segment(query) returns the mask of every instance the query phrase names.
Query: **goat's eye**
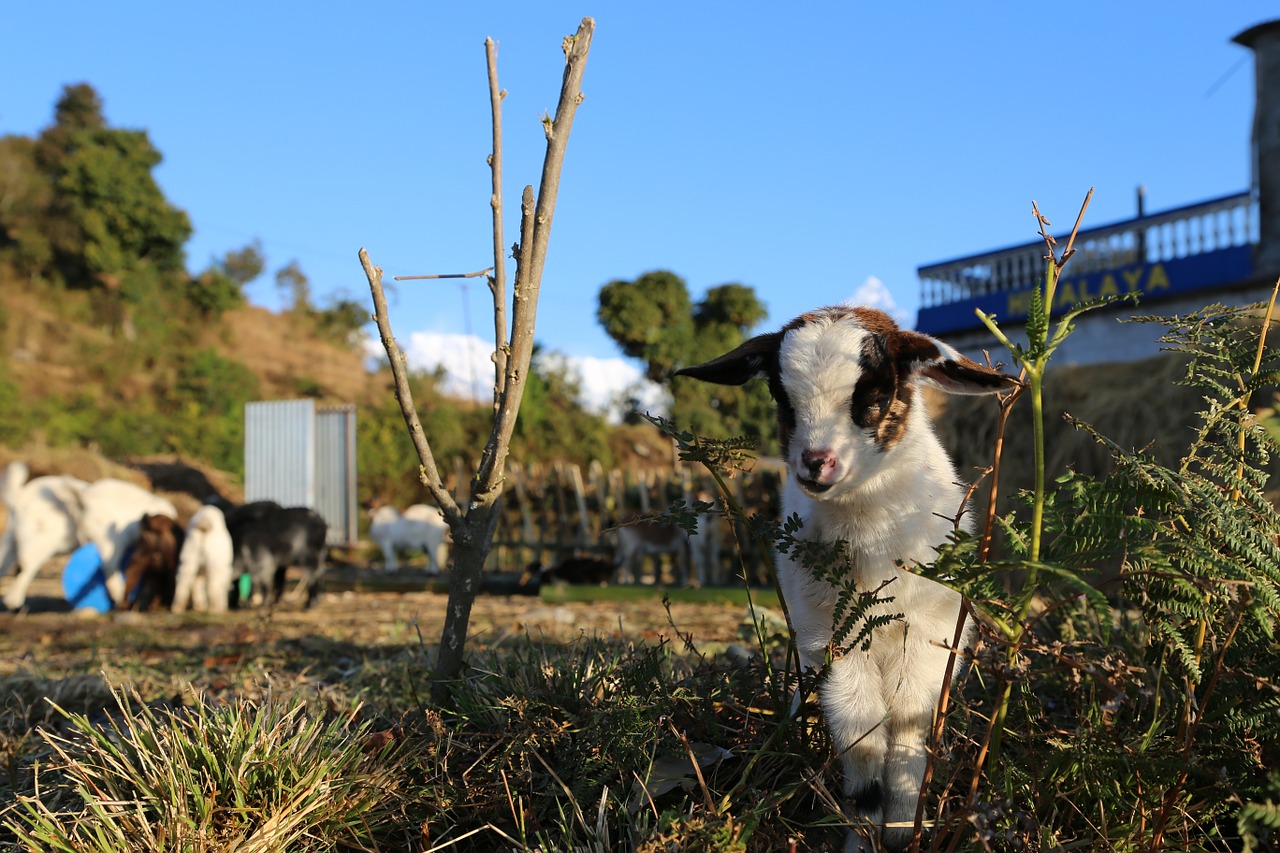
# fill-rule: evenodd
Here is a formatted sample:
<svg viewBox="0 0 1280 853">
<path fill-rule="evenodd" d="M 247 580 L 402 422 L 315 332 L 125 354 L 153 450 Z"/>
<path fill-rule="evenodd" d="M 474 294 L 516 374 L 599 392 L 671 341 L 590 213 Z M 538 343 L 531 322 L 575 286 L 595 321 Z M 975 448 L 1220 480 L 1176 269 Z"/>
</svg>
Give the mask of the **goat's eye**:
<svg viewBox="0 0 1280 853">
<path fill-rule="evenodd" d="M 860 426 L 867 427 L 876 424 L 882 417 L 885 411 L 886 395 L 879 389 L 872 386 L 859 386 L 855 391 L 850 402 L 852 419 Z"/>
</svg>

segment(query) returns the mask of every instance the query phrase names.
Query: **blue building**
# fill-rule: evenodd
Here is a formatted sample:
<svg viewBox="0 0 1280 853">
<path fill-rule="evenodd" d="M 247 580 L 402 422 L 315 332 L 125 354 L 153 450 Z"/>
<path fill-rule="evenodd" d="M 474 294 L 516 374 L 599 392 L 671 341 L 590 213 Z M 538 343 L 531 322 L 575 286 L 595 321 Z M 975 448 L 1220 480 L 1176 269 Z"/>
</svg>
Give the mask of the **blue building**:
<svg viewBox="0 0 1280 853">
<path fill-rule="evenodd" d="M 1122 324 L 1116 321 L 1130 315 L 1188 313 L 1209 304 L 1246 305 L 1267 299 L 1280 273 L 1280 20 L 1257 25 L 1237 35 L 1233 40 L 1255 52 L 1256 102 L 1252 141 L 1253 163 L 1251 189 L 1168 210 L 1147 214 L 1140 198 L 1135 218 L 1079 231 L 1074 245 L 1078 251 L 1065 268 L 1054 297 L 1054 312 L 1062 312 L 1079 302 L 1100 297 L 1139 293 L 1142 305 L 1122 302 L 1083 316 L 1057 356 L 1059 364 L 1125 361 L 1156 355 L 1162 328 L 1146 324 Z M 922 295 L 916 328 L 939 337 L 979 360 L 986 349 L 996 358 L 1001 348 L 975 315 L 975 309 L 995 315 L 1003 331 L 1017 341 L 1033 292 L 1043 279 L 1046 247 L 1038 241 L 918 267 Z"/>
</svg>

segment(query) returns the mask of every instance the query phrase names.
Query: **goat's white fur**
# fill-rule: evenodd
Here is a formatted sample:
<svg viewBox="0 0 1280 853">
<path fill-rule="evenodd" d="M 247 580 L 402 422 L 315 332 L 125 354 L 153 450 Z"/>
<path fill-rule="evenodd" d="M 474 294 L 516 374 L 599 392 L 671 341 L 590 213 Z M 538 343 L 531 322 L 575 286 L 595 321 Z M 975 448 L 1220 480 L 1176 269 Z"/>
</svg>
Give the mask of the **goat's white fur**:
<svg viewBox="0 0 1280 853">
<path fill-rule="evenodd" d="M 120 564 L 123 553 L 138 536 L 138 522 L 144 514 L 158 514 L 176 518 L 178 513 L 172 503 L 128 482 L 110 478 L 99 480 L 91 484 L 70 476 L 47 476 L 28 481 L 29 471 L 24 462 L 12 462 L 0 478 L 0 491 L 10 513 L 0 556 L 0 576 L 4 576 L 16 562 L 18 570 L 3 598 L 6 608 L 17 611 L 24 605 L 28 588 L 44 564 L 53 557 L 68 553 L 84 543 L 93 543 L 102 557 L 108 590 L 118 607 L 123 603 L 125 589 Z"/>
<path fill-rule="evenodd" d="M 176 575 L 172 612 L 182 613 L 190 603 L 193 609 L 200 611 L 227 612 L 233 577 L 234 550 L 223 512 L 218 507 L 206 504 L 201 506 L 193 515 L 187 526 Z"/>
<path fill-rule="evenodd" d="M 80 539 L 95 544 L 103 560 L 103 570 L 108 591 L 117 607 L 125 605 L 125 583 L 121 565 L 125 550 L 138 539 L 140 518 L 145 514 L 162 515 L 177 519 L 178 515 L 175 507 L 170 501 L 132 483 L 112 478 L 104 478 L 93 483 L 82 494 L 82 513 L 79 520 Z"/>
<path fill-rule="evenodd" d="M 383 554 L 385 568 L 392 570 L 399 568 L 396 553 L 397 548 L 424 552 L 428 559 L 428 571 L 434 575 L 444 568 L 447 562 L 447 539 L 449 528 L 438 508 L 424 504 L 410 505 L 403 513 L 388 505 L 379 506 L 371 511 L 370 536 L 379 546 Z"/>
<path fill-rule="evenodd" d="M 775 335 L 762 336 L 711 362 L 681 372 L 709 381 L 737 385 L 762 372 L 780 384 L 795 420 L 784 450 L 790 473 L 783 491 L 783 518 L 796 513 L 804 524 L 798 536 L 811 540 L 847 543 L 858 590 L 894 597 L 871 612 L 905 615 L 874 632 L 868 652 L 856 648 L 837 653 L 820 685 L 819 696 L 835 746 L 843 761 L 846 794 L 854 799 L 856 814 L 868 823 L 881 826 L 884 845 L 899 849 L 907 842 L 925 770 L 928 733 L 961 616 L 962 597 L 954 590 L 898 566 L 928 563 L 953 530 L 953 519 L 961 509 L 966 493 L 927 416 L 920 386 L 930 384 L 957 393 L 990 393 L 1011 387 L 1017 381 L 968 360 L 946 345 L 918 333 L 901 331 L 881 312 L 843 307 L 806 314 Z M 803 665 L 820 669 L 832 644 L 837 590 L 788 557 L 779 555 L 776 572 L 790 613 Z M 854 388 L 868 375 L 867 353 L 894 353 L 901 349 L 911 357 L 890 357 L 881 368 L 893 374 L 885 378 L 906 403 L 887 400 L 905 418 L 889 442 L 853 420 Z M 847 850 L 872 849 L 861 834 L 850 832 Z M 972 621 L 965 620 L 961 648 L 971 640 Z"/>
<path fill-rule="evenodd" d="M 5 606 L 11 610 L 19 610 L 25 602 L 27 590 L 43 565 L 55 556 L 69 553 L 80 545 L 76 519 L 79 513 L 80 495 L 90 484 L 70 476 L 45 476 L 30 480 L 27 466 L 21 462 L 12 462 L 5 470 L 0 482 L 0 487 L 8 512 L 8 520 L 3 541 L 0 545 L 0 577 L 7 576 L 16 563 L 17 573 L 11 580 L 4 597 Z"/>
</svg>

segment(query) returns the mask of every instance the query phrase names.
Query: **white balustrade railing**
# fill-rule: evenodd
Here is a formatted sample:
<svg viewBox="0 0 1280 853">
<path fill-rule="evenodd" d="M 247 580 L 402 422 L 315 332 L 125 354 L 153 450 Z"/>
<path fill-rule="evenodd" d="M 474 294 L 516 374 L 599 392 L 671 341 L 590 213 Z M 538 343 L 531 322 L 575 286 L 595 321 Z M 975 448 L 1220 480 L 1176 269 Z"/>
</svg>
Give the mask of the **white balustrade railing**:
<svg viewBox="0 0 1280 853">
<path fill-rule="evenodd" d="M 1258 242 L 1258 214 L 1256 202 L 1245 192 L 1079 232 L 1074 245 L 1077 251 L 1069 263 L 1073 274 L 1084 274 L 1136 264 L 1155 263 Z M 926 308 L 989 294 L 1027 289 L 1038 283 L 1044 272 L 1047 251 L 1042 241 L 919 267 L 922 305 Z M 1061 250 L 1068 235 L 1054 235 Z"/>
</svg>

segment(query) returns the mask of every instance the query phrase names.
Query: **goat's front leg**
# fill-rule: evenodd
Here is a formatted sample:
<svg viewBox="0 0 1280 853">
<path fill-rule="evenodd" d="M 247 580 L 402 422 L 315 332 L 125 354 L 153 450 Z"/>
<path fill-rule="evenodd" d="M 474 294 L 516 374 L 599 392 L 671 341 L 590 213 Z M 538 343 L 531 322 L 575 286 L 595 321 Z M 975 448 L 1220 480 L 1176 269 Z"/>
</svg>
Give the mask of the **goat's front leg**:
<svg viewBox="0 0 1280 853">
<path fill-rule="evenodd" d="M 394 571 L 398 569 L 398 559 L 394 540 L 389 538 L 379 540 L 379 545 L 383 555 L 383 566 L 386 571 Z"/>
<path fill-rule="evenodd" d="M 188 555 L 184 560 L 181 555 L 175 581 L 174 598 L 170 608 L 172 613 L 180 613 L 186 610 L 191 599 L 199 565 Z"/>
<path fill-rule="evenodd" d="M 844 654 L 829 665 L 826 676 L 818 691 L 835 748 L 841 758 L 845 777 L 844 792 L 850 799 L 852 816 L 877 827 L 882 823 L 884 814 L 884 763 L 889 744 L 890 732 L 880 669 L 868 654 L 856 650 Z M 864 850 L 856 833 L 851 833 L 846 850 Z"/>
<path fill-rule="evenodd" d="M 210 612 L 221 613 L 228 612 L 229 598 L 233 582 L 232 564 L 224 559 L 210 559 L 205 561 L 204 570 L 204 587 L 207 606 Z"/>
<path fill-rule="evenodd" d="M 14 530 L 15 520 L 12 512 L 10 511 L 8 525 L 2 539 L 0 539 L 0 578 L 5 577 L 17 562 L 18 547 Z"/>
<path fill-rule="evenodd" d="M 913 625 L 907 628 L 902 645 L 892 657 L 882 661 L 887 700 L 891 715 L 888 725 L 889 744 L 884 772 L 885 798 L 883 841 L 889 849 L 904 849 L 911 839 L 916 811 L 928 762 L 928 743 L 939 696 L 947 675 L 947 666 L 953 651 L 929 635 L 943 637 L 947 618 L 930 625 L 922 619 L 923 625 Z M 950 618 L 953 624 L 959 609 Z"/>
<path fill-rule="evenodd" d="M 20 564 L 17 572 L 3 598 L 6 608 L 11 611 L 19 611 L 24 605 L 28 588 L 37 575 L 38 566 L 36 570 L 27 569 L 25 565 Z"/>
</svg>

